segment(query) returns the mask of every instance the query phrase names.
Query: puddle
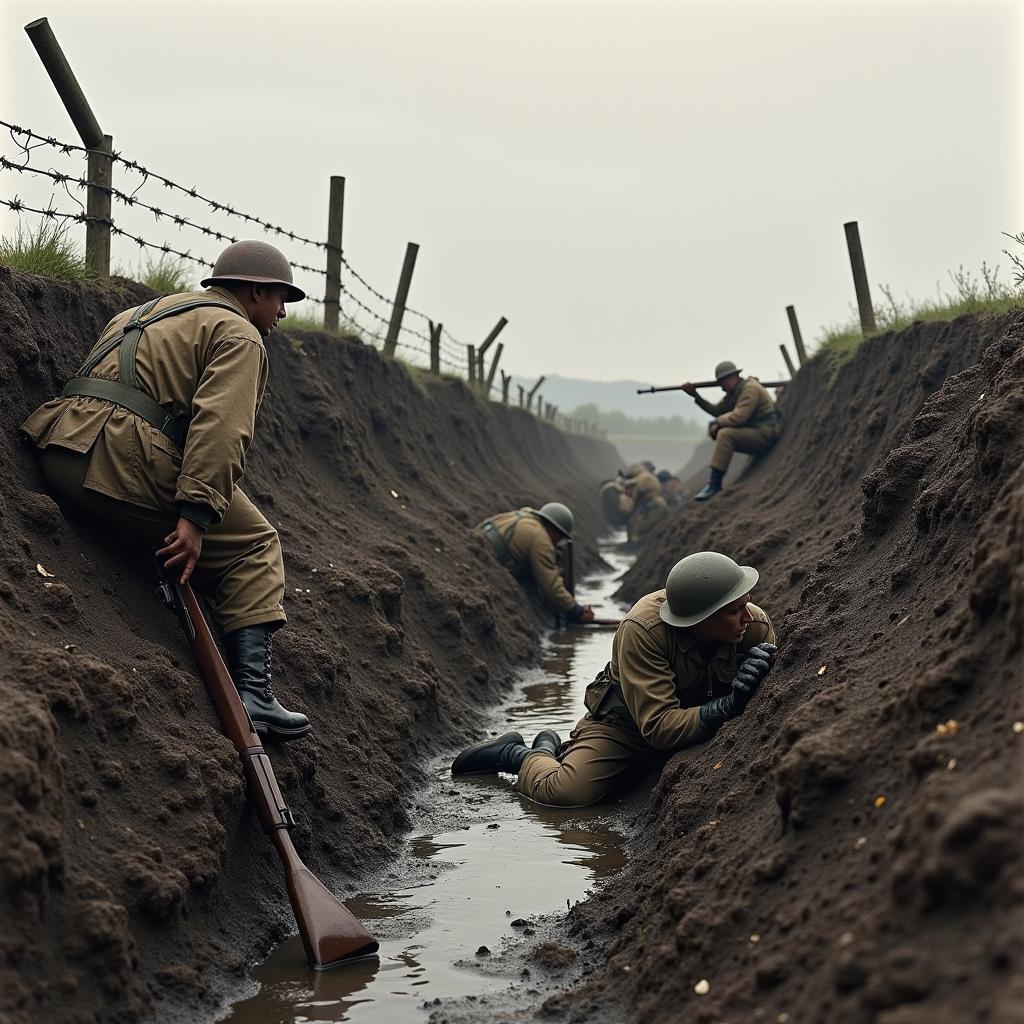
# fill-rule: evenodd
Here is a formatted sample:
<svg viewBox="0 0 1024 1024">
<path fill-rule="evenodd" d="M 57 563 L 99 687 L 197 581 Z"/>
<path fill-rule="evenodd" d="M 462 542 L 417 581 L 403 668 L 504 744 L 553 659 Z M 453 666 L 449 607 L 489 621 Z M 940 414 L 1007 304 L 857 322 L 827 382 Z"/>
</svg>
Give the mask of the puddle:
<svg viewBox="0 0 1024 1024">
<path fill-rule="evenodd" d="M 615 829 L 615 804 L 570 811 L 536 806 L 516 795 L 509 776 L 450 777 L 449 766 L 456 751 L 447 751 L 432 768 L 429 785 L 416 796 L 417 808 L 405 853 L 377 892 L 343 899 L 381 942 L 379 956 L 325 972 L 307 971 L 299 937 L 288 940 L 251 973 L 259 993 L 233 1006 L 221 1020 L 233 1024 L 288 1024 L 353 1021 L 362 1024 L 382 1024 L 419 1019 L 434 1000 L 484 994 L 506 988 L 508 978 L 487 976 L 476 967 L 500 957 L 504 944 L 530 927 L 514 923 L 566 909 L 625 864 L 624 839 Z M 554 728 L 565 738 L 583 712 L 583 691 L 608 658 L 613 631 L 576 629 L 553 632 L 545 642 L 540 666 L 525 673 L 510 702 L 493 717 L 493 731 L 518 730 L 530 742 L 539 729 Z M 609 597 L 630 560 L 609 544 L 602 552 L 612 571 L 578 585 L 578 600 L 599 606 L 598 615 L 617 618 L 620 610 Z M 476 955 L 482 945 L 492 951 L 490 956 Z"/>
</svg>

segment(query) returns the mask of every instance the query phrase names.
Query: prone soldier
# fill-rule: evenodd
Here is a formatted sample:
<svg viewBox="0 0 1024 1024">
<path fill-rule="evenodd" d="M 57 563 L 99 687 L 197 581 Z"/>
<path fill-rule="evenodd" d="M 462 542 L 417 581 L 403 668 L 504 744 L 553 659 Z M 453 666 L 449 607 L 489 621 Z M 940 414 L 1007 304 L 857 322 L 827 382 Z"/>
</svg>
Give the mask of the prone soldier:
<svg viewBox="0 0 1024 1024">
<path fill-rule="evenodd" d="M 774 630 L 767 614 L 748 600 L 759 577 L 757 571 L 717 552 L 699 552 L 683 558 L 670 570 L 665 589 L 650 593 L 634 605 L 615 632 L 610 661 L 586 690 L 585 713 L 564 745 L 554 730 L 541 731 L 528 748 L 520 733 L 512 732 L 470 746 L 454 759 L 452 774 L 505 772 L 517 775 L 517 792 L 539 804 L 567 807 L 587 806 L 604 798 L 614 787 L 633 782 L 673 753 L 711 738 L 724 723 L 740 716 L 771 668 L 776 654 Z"/>
</svg>

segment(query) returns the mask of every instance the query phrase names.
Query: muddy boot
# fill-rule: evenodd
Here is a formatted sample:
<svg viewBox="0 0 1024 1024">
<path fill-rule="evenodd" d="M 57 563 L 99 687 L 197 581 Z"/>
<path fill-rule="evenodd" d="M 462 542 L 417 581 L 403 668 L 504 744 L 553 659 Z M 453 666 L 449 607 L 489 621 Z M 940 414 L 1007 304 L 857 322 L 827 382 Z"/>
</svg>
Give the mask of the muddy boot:
<svg viewBox="0 0 1024 1024">
<path fill-rule="evenodd" d="M 531 750 L 537 750 L 542 751 L 556 757 L 561 747 L 562 743 L 561 739 L 558 733 L 552 730 L 542 730 L 535 738 L 531 746 Z"/>
<path fill-rule="evenodd" d="M 724 475 L 723 471 L 713 468 L 710 471 L 710 477 L 708 482 L 701 491 L 694 496 L 694 501 L 706 501 L 721 491 Z"/>
<path fill-rule="evenodd" d="M 450 768 L 453 775 L 465 774 L 506 772 L 513 774 L 517 774 L 529 750 L 525 745 L 523 736 L 517 732 L 510 732 L 500 736 L 482 741 L 467 748 L 458 755 Z"/>
<path fill-rule="evenodd" d="M 304 714 L 287 711 L 276 698 L 271 685 L 271 667 L 272 627 L 266 623 L 240 629 L 225 636 L 230 673 L 259 737 L 281 740 L 299 739 L 310 731 L 310 723 Z"/>
</svg>

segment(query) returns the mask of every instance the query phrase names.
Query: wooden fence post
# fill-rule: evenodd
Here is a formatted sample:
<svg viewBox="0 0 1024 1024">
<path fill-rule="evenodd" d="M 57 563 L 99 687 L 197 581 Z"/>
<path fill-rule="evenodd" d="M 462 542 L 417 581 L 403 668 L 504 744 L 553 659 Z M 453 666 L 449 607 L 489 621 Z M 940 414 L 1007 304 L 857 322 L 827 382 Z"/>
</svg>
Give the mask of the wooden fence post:
<svg viewBox="0 0 1024 1024">
<path fill-rule="evenodd" d="M 430 334 L 430 372 L 435 375 L 440 375 L 440 347 L 443 324 L 439 322 L 435 324 L 432 320 L 428 321 Z"/>
<path fill-rule="evenodd" d="M 476 376 L 477 364 L 474 345 L 470 344 L 466 346 L 467 350 L 468 376 L 468 380 L 471 385 L 475 384 L 476 380 Z"/>
<path fill-rule="evenodd" d="M 329 205 L 327 235 L 326 280 L 324 314 L 324 326 L 326 330 L 337 331 L 339 327 L 340 313 L 341 277 L 345 179 L 341 176 L 331 176 L 329 187 Z"/>
<path fill-rule="evenodd" d="M 487 377 L 484 390 L 486 395 L 489 396 L 498 367 L 499 361 L 503 352 L 503 343 L 499 342 L 496 349 Z"/>
<path fill-rule="evenodd" d="M 506 374 L 504 370 L 501 370 L 502 386 L 502 402 L 507 405 L 509 401 L 509 391 L 511 380 L 511 375 Z"/>
<path fill-rule="evenodd" d="M 525 388 L 521 385 L 517 385 L 518 391 L 519 407 L 524 409 L 525 403 Z"/>
<path fill-rule="evenodd" d="M 532 410 L 532 405 L 534 396 L 547 377 L 542 375 L 527 394 L 526 407 L 528 411 Z M 538 409 L 539 407 L 539 398 L 538 400 Z"/>
<path fill-rule="evenodd" d="M 503 315 L 492 329 L 477 350 L 477 365 L 476 376 L 478 381 L 483 382 L 485 374 L 484 367 L 484 356 L 491 345 L 507 324 L 509 322 Z"/>
<path fill-rule="evenodd" d="M 408 293 L 419 247 L 417 243 L 409 242 L 407 246 L 384 346 L 384 354 L 390 356 L 394 355 L 407 301 Z"/>
<path fill-rule="evenodd" d="M 794 306 L 789 304 L 786 308 L 787 314 L 799 363 L 801 367 L 806 363 L 806 353 Z"/>
<path fill-rule="evenodd" d="M 112 159 L 112 138 L 104 134 L 45 16 L 26 24 L 25 30 L 84 144 L 89 153 L 87 163 L 86 262 L 98 277 L 108 277 L 110 266 Z"/>
<path fill-rule="evenodd" d="M 857 222 L 847 222 L 844 226 L 851 265 L 853 275 L 862 331 L 865 335 L 874 331 L 876 327 L 863 254 Z"/>
<path fill-rule="evenodd" d="M 795 377 L 796 373 L 791 358 L 785 345 L 781 343 L 779 347 L 791 378 Z"/>
</svg>

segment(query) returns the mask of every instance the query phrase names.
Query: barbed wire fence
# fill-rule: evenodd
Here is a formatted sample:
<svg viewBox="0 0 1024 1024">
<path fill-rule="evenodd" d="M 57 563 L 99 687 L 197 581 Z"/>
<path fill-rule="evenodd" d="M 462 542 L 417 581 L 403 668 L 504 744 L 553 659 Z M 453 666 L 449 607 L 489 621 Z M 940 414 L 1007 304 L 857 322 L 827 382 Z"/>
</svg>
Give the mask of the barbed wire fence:
<svg viewBox="0 0 1024 1024">
<path fill-rule="evenodd" d="M 336 239 L 321 241 L 215 198 L 198 188 L 178 182 L 117 151 L 98 152 L 120 170 L 121 183 L 98 181 L 90 171 L 90 160 L 98 151 L 0 119 L 9 141 L 8 153 L 0 153 L 0 204 L 19 216 L 28 214 L 67 228 L 77 224 L 135 246 L 141 264 L 136 275 L 129 264 L 118 267 L 127 276 L 144 276 L 141 261 L 173 260 L 177 269 L 193 271 L 196 282 L 213 268 L 217 249 L 203 249 L 209 243 L 225 245 L 241 240 L 234 222 L 257 228 L 275 242 L 289 244 L 292 269 L 306 292 L 309 314 L 301 320 L 321 320 L 328 329 L 346 329 L 383 351 L 438 374 L 468 377 L 469 383 L 487 399 L 510 404 L 512 377 L 497 367 L 504 347 L 500 342 L 488 367 L 483 357 L 507 322 L 503 317 L 479 347 L 461 343 L 448 328 L 403 300 L 411 278 L 408 255 L 397 297 L 389 298 L 354 266 Z M 595 425 L 560 415 L 555 405 L 532 400 L 535 390 L 519 389 L 521 407 L 574 433 L 600 434 Z M 326 268 L 293 256 L 299 246 L 328 255 Z M 107 209 L 97 214 L 84 199 L 97 191 Z M 90 267 L 100 277 L 110 275 L 109 240 L 103 264 Z M 336 251 L 336 270 L 332 297 L 330 263 L 332 248 Z M 153 195 L 156 188 L 166 195 Z"/>
</svg>

